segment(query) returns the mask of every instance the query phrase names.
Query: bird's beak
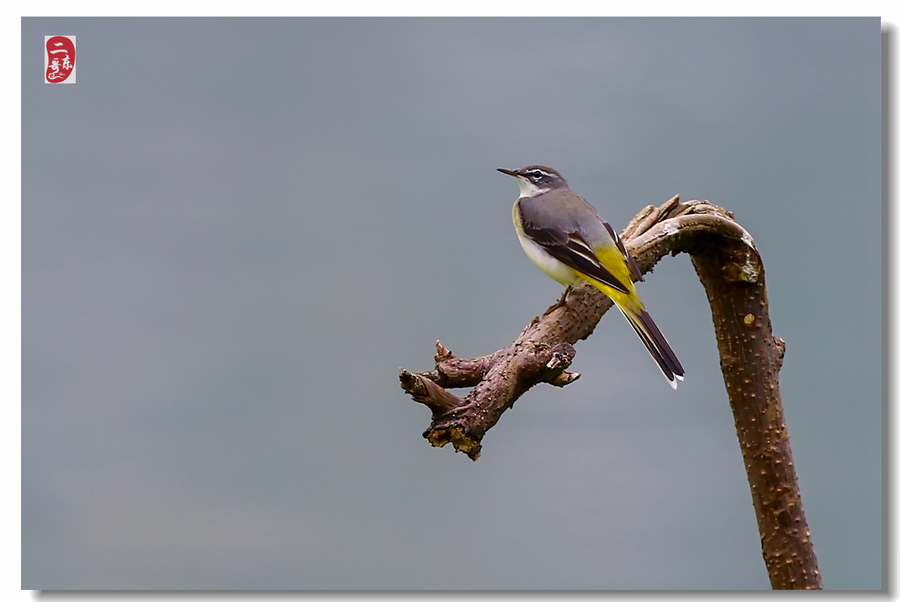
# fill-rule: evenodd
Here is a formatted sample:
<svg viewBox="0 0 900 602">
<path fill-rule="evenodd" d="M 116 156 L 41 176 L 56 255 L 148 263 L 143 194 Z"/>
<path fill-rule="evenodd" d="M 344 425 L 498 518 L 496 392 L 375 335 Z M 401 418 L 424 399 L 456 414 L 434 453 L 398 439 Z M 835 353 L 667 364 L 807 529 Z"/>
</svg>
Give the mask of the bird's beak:
<svg viewBox="0 0 900 602">
<path fill-rule="evenodd" d="M 514 177 L 517 175 L 515 171 L 503 168 L 498 168 L 497 171 Z"/>
</svg>

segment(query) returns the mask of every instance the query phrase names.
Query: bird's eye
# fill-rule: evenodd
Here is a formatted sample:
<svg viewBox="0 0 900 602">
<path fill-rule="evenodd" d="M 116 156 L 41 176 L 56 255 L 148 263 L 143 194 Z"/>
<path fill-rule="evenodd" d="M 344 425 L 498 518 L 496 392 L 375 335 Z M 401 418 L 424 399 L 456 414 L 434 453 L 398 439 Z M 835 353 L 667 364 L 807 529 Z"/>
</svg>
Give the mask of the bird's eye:
<svg viewBox="0 0 900 602">
<path fill-rule="evenodd" d="M 545 174 L 541 171 L 540 170 L 536 170 L 531 172 L 529 174 L 533 180 L 538 181 L 539 181 L 543 178 Z"/>
</svg>

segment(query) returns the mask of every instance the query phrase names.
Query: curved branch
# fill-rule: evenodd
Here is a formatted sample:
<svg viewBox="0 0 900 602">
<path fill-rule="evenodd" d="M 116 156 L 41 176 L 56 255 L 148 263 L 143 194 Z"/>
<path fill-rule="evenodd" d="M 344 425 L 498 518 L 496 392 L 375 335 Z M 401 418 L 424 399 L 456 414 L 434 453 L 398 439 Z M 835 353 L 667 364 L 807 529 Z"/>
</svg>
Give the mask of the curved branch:
<svg viewBox="0 0 900 602">
<path fill-rule="evenodd" d="M 771 584 L 774 589 L 822 589 L 822 583 L 800 497 L 781 400 L 778 377 L 785 349 L 783 341 L 772 335 L 763 265 L 751 235 L 734 220 L 732 214 L 706 201 L 690 201 L 680 204 L 677 195 L 659 207 L 646 206 L 621 234 L 643 274 L 651 270 L 666 254 L 689 253 L 710 302 L 724 377 L 747 473 Z M 482 437 L 526 390 L 541 382 L 563 387 L 577 379 L 579 374 L 565 372 L 575 356 L 574 343 L 589 336 L 613 302 L 587 282 L 567 292 L 539 318 L 535 318 L 511 345 L 481 358 L 459 360 L 438 341 L 434 370 L 416 374 L 400 369 L 401 387 L 417 401 L 432 409 L 432 423 L 423 436 L 438 448 L 449 443 L 475 461 L 480 454 Z M 464 399 L 451 395 L 446 388 L 475 387 Z"/>
</svg>

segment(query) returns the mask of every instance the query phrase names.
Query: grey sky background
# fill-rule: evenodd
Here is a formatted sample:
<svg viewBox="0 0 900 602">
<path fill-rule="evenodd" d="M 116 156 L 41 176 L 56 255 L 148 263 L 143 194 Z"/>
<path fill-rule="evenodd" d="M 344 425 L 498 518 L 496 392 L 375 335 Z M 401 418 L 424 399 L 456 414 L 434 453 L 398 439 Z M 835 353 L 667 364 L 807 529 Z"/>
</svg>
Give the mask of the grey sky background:
<svg viewBox="0 0 900 602">
<path fill-rule="evenodd" d="M 506 345 L 559 295 L 561 288 L 530 263 L 517 243 L 509 214 L 518 188 L 494 169 L 538 162 L 553 166 L 619 230 L 646 204 L 659 204 L 675 194 L 709 200 L 732 211 L 755 238 L 765 263 L 774 330 L 788 345 L 780 381 L 803 498 L 826 589 L 881 588 L 881 369 L 880 23 L 878 19 L 26 19 L 22 23 L 22 587 L 26 589 L 767 589 L 767 580 L 748 487 L 720 372 L 708 306 L 687 256 L 664 259 L 638 290 L 688 371 L 684 385 L 672 392 L 624 320 L 611 312 L 576 350 L 580 381 L 562 390 L 543 385 L 526 394 L 486 437 L 477 463 L 420 438 L 431 415 L 400 392 L 397 369 L 429 369 L 437 338 L 459 356 L 481 355 Z M 77 84 L 50 86 L 41 82 L 44 35 L 77 35 Z"/>
</svg>

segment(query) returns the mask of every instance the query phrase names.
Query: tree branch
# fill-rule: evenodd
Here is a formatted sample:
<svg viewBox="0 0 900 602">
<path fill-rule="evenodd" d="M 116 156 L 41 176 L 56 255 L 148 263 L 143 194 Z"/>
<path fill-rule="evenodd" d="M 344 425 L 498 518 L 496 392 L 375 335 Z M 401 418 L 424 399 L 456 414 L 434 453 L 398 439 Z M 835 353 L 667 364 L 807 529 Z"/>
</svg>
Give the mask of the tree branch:
<svg viewBox="0 0 900 602">
<path fill-rule="evenodd" d="M 690 201 L 680 204 L 677 195 L 659 207 L 646 206 L 627 226 L 621 236 L 644 274 L 667 254 L 689 253 L 710 302 L 724 377 L 757 516 L 764 557 L 773 589 L 822 589 L 822 582 L 803 509 L 786 427 L 778 379 L 785 348 L 783 340 L 772 335 L 762 261 L 751 236 L 733 218 L 732 214 L 706 201 Z M 475 461 L 480 454 L 483 436 L 525 391 L 541 382 L 564 387 L 580 376 L 566 371 L 575 356 L 574 343 L 589 336 L 613 302 L 587 282 L 567 292 L 539 318 L 535 318 L 510 346 L 480 358 L 458 359 L 438 341 L 434 369 L 416 374 L 400 369 L 401 387 L 417 401 L 432 409 L 432 423 L 423 436 L 438 448 L 449 443 Z M 452 395 L 447 388 L 474 387 L 464 399 Z"/>
</svg>

